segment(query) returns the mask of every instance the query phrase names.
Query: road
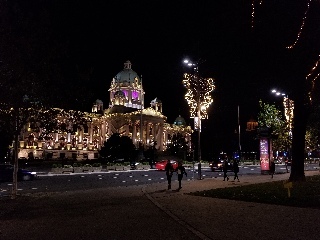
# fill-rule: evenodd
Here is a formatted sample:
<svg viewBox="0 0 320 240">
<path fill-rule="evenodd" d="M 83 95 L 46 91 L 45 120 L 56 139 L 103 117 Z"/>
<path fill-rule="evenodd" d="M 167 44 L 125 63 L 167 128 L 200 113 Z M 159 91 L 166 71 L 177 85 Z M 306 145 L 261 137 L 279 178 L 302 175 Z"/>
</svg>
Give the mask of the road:
<svg viewBox="0 0 320 240">
<path fill-rule="evenodd" d="M 151 169 L 146 170 L 114 171 L 91 173 L 51 174 L 39 174 L 39 178 L 34 181 L 18 182 L 18 194 L 29 194 L 43 192 L 71 192 L 77 190 L 85 190 L 112 187 L 121 187 L 136 186 L 153 183 L 166 183 L 166 177 L 164 172 Z M 261 174 L 260 167 L 259 165 L 254 165 L 250 166 L 240 166 L 240 180 L 242 175 L 257 174 L 257 175 Z M 202 174 L 203 178 L 223 178 L 223 172 L 213 172 L 207 167 L 204 168 L 202 168 Z M 10 194 L 12 187 L 12 183 L 7 182 L 5 183 L 0 183 L 0 196 L 7 196 Z M 183 179 L 189 181 L 198 177 L 198 172 L 192 169 L 187 169 L 188 176 Z M 305 171 L 318 169 L 318 164 L 306 164 Z M 276 173 L 282 173 L 287 171 L 284 165 L 276 165 Z M 173 181 L 177 181 L 177 177 L 174 174 Z M 229 172 L 228 175 L 232 176 L 233 172 Z M 288 168 L 290 172 L 290 165 Z"/>
</svg>

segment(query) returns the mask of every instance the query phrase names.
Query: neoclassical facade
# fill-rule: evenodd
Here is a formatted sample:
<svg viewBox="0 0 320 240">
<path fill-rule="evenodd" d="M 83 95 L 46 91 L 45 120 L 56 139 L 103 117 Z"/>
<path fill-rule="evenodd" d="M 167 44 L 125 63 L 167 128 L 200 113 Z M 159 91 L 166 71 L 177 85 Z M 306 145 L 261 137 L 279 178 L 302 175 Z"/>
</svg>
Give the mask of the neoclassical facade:
<svg viewBox="0 0 320 240">
<path fill-rule="evenodd" d="M 173 136 L 178 133 L 182 134 L 191 147 L 191 127 L 187 125 L 182 117 L 178 116 L 173 124 L 166 123 L 167 117 L 162 114 L 162 102 L 157 98 L 151 101 L 150 106 L 146 108 L 144 106 L 144 92 L 142 83 L 142 79 L 136 72 L 132 70 L 130 61 L 126 61 L 123 69 L 112 79 L 109 91 L 110 98 L 108 108 L 104 109 L 102 100 L 96 100 L 92 108 L 92 112 L 84 112 L 85 120 L 80 127 L 74 128 L 74 124 L 71 119 L 64 116 L 59 116 L 58 121 L 60 125 L 59 130 L 48 134 L 43 139 L 41 133 L 42 129 L 35 131 L 31 129 L 29 123 L 24 127 L 19 137 L 20 138 L 18 158 L 43 158 L 52 159 L 67 158 L 80 160 L 89 159 L 94 159 L 99 157 L 99 150 L 104 143 L 112 134 L 117 133 L 130 137 L 137 148 L 140 144 L 146 149 L 151 146 L 155 147 L 159 151 L 165 151 Z"/>
</svg>

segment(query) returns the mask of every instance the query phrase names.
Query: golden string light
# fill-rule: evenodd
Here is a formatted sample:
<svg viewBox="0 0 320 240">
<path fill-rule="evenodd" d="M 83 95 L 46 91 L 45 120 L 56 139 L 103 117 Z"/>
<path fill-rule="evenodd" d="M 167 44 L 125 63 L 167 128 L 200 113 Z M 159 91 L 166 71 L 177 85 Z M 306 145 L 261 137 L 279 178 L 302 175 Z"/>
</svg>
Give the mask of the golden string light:
<svg viewBox="0 0 320 240">
<path fill-rule="evenodd" d="M 251 26 L 253 29 L 254 25 L 255 11 L 255 0 L 252 0 L 251 7 L 252 5 L 251 20 Z M 261 5 L 263 1 L 264 0 L 260 0 L 259 3 L 259 5 Z"/>
<path fill-rule="evenodd" d="M 251 26 L 253 29 L 254 24 L 254 20 L 255 8 L 255 0 L 252 0 L 252 6 L 251 21 Z"/>
<path fill-rule="evenodd" d="M 315 85 L 315 81 L 319 78 L 320 75 L 320 71 L 318 74 L 314 74 L 320 62 L 320 53 L 318 57 L 318 59 L 306 77 L 307 82 L 308 81 L 311 81 L 311 88 L 309 92 L 308 93 L 309 99 L 312 104 L 312 93 L 314 90 Z M 310 79 L 311 78 L 313 79 Z"/>
<path fill-rule="evenodd" d="M 310 6 L 310 2 L 313 0 L 309 0 L 307 4 L 307 8 L 305 12 L 304 13 L 303 20 L 302 18 L 302 23 L 301 25 L 298 33 L 296 39 L 293 44 L 286 47 L 286 48 L 290 49 L 294 48 L 298 41 L 299 41 L 302 31 L 304 27 L 307 16 L 308 11 L 309 11 Z"/>
<path fill-rule="evenodd" d="M 185 98 L 187 101 L 190 108 L 191 119 L 197 116 L 197 114 L 198 100 L 200 103 L 200 107 L 199 105 L 201 116 L 201 118 L 205 118 L 204 119 L 208 118 L 207 110 L 210 105 L 213 101 L 213 100 L 210 94 L 215 88 L 214 81 L 214 79 L 210 78 L 204 78 L 198 77 L 192 74 L 186 74 L 188 73 L 184 74 L 183 84 L 187 89 L 187 93 L 185 94 Z"/>
</svg>

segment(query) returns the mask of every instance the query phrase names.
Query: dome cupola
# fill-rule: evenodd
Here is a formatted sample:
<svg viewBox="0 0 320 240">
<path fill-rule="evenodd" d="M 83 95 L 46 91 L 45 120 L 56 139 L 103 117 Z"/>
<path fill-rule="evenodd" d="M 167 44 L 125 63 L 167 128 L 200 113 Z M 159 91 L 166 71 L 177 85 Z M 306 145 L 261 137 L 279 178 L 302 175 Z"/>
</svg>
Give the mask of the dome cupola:
<svg viewBox="0 0 320 240">
<path fill-rule="evenodd" d="M 139 109 L 144 109 L 144 93 L 142 85 L 142 77 L 139 77 L 137 73 L 131 69 L 132 64 L 129 60 L 124 63 L 124 69 L 117 74 L 113 79 L 109 90 L 110 94 L 110 98 L 109 107 L 113 107 L 117 101 L 117 103 L 123 102 L 122 106 Z M 123 99 L 120 102 L 115 100 L 115 98 Z"/>
<path fill-rule="evenodd" d="M 174 124 L 174 125 L 181 126 L 186 126 L 186 122 L 184 118 L 180 115 L 175 119 Z"/>
<path fill-rule="evenodd" d="M 127 85 L 135 83 L 135 82 L 140 84 L 140 78 L 136 72 L 131 69 L 131 65 L 132 65 L 130 61 L 129 60 L 124 63 L 124 69 L 118 73 L 115 77 L 115 81 L 118 83 L 125 85 Z"/>
</svg>

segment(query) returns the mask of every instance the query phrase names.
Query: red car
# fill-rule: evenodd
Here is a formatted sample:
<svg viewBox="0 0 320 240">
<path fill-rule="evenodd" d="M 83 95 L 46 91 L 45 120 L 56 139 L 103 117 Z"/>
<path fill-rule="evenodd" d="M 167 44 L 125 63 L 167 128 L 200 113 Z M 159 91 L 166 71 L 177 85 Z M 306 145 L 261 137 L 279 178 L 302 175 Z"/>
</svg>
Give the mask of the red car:
<svg viewBox="0 0 320 240">
<path fill-rule="evenodd" d="M 155 166 L 156 170 L 163 171 L 165 170 L 165 167 L 168 161 L 169 160 L 161 160 L 163 161 L 156 162 Z M 171 160 L 170 161 L 173 166 L 174 170 L 176 170 L 178 166 L 178 162 Z"/>
</svg>

